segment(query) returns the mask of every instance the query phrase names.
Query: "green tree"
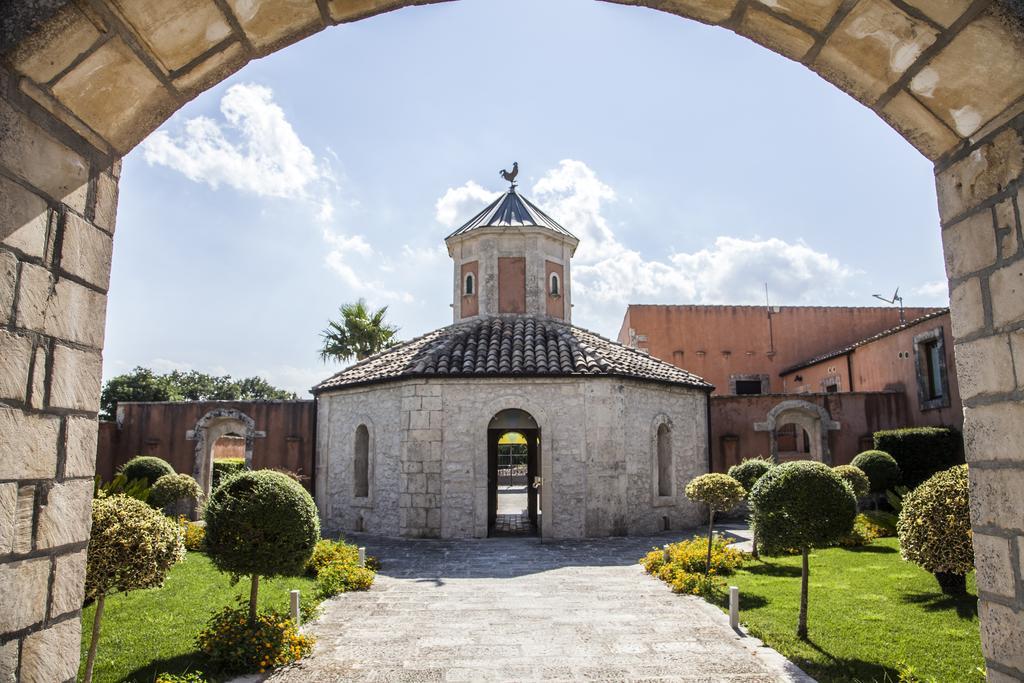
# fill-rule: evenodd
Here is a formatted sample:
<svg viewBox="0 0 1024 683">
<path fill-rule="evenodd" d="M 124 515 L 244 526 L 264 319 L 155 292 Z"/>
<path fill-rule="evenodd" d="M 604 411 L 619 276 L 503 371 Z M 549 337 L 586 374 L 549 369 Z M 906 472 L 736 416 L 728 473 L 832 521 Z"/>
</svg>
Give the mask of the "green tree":
<svg viewBox="0 0 1024 683">
<path fill-rule="evenodd" d="M 336 359 L 344 362 L 351 359 L 362 360 L 397 343 L 394 337 L 400 329 L 385 322 L 387 305 L 371 312 L 362 298 L 356 302 L 345 304 L 340 307 L 341 319 L 337 321 L 329 320 L 327 328 L 322 332 L 323 344 L 320 354 L 322 360 Z"/>
<path fill-rule="evenodd" d="M 101 395 L 101 418 L 112 420 L 115 416 L 117 403 L 131 401 L 188 401 L 211 400 L 292 400 L 297 398 L 296 393 L 274 387 L 264 379 L 256 376 L 237 380 L 228 375 L 216 376 L 192 370 L 187 372 L 176 370 L 160 376 L 147 368 L 137 367 L 129 373 L 114 377 L 104 385 Z"/>
<path fill-rule="evenodd" d="M 709 510 L 708 539 L 708 547 L 706 567 L 706 573 L 710 575 L 713 540 L 713 524 L 716 511 L 729 511 L 738 505 L 743 499 L 746 494 L 744 487 L 738 480 L 726 474 L 716 473 L 710 473 L 696 477 L 688 483 L 685 489 L 685 494 L 689 499 L 706 504 Z"/>
</svg>

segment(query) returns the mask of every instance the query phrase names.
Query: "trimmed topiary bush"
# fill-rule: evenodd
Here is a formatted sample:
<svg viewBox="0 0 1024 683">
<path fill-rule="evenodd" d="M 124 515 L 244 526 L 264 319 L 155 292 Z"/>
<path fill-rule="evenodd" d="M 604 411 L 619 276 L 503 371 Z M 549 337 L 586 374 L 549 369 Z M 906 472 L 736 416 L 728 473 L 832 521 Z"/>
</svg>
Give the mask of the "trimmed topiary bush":
<svg viewBox="0 0 1024 683">
<path fill-rule="evenodd" d="M 685 489 L 685 494 L 689 499 L 706 504 L 709 509 L 708 544 L 707 566 L 710 570 L 713 541 L 713 521 L 716 510 L 721 511 L 727 511 L 733 508 L 741 502 L 747 493 L 741 483 L 729 475 L 718 473 L 710 473 L 696 477 L 688 483 Z"/>
<path fill-rule="evenodd" d="M 215 460 L 213 464 L 211 484 L 211 490 L 216 489 L 225 478 L 231 475 L 239 473 L 247 470 L 244 459 L 240 458 L 224 458 Z"/>
<path fill-rule="evenodd" d="M 205 509 L 206 534 L 205 541 L 208 554 L 219 569 L 235 576 L 247 575 L 251 577 L 250 602 L 250 622 L 255 624 L 259 577 L 302 575 L 319 537 L 319 518 L 313 499 L 301 485 L 286 475 L 269 470 L 243 472 L 227 478 L 211 494 Z"/>
<path fill-rule="evenodd" d="M 935 575 L 943 594 L 962 595 L 966 593 L 966 575 L 974 568 L 974 559 L 968 501 L 969 482 L 967 465 L 960 465 L 934 475 L 904 497 L 897 525 L 902 557 L 920 566 Z"/>
<path fill-rule="evenodd" d="M 728 475 L 739 481 L 747 492 L 751 491 L 756 482 L 770 469 L 775 465 L 772 461 L 761 457 L 745 459 L 739 464 L 730 467 L 728 471 Z"/>
<path fill-rule="evenodd" d="M 853 465 L 840 465 L 833 468 L 833 472 L 839 476 L 844 481 L 850 485 L 855 497 L 859 499 L 867 496 L 870 491 L 870 481 L 867 475 L 860 468 Z"/>
<path fill-rule="evenodd" d="M 881 494 L 897 485 L 900 480 L 900 470 L 898 465 L 891 455 L 883 451 L 877 450 L 869 450 L 858 454 L 853 460 L 851 464 L 864 472 L 868 477 L 870 484 L 870 493 Z"/>
<path fill-rule="evenodd" d="M 138 455 L 129 460 L 118 470 L 120 474 L 124 474 L 128 481 L 145 480 L 148 487 L 152 487 L 155 482 L 162 476 L 175 473 L 173 467 L 166 461 L 158 457 Z"/>
<path fill-rule="evenodd" d="M 964 462 L 962 435 L 957 429 L 946 427 L 918 427 L 874 432 L 874 448 L 890 454 L 900 467 L 902 484 L 910 488 L 915 488 L 936 473 Z"/>
<path fill-rule="evenodd" d="M 87 554 L 85 596 L 97 600 L 91 641 L 84 677 L 85 682 L 91 682 L 106 595 L 113 593 L 160 586 L 173 565 L 183 557 L 184 551 L 181 532 L 176 523 L 142 501 L 123 495 L 98 497 L 92 501 L 92 526 Z"/>
<path fill-rule="evenodd" d="M 166 514 L 174 516 L 182 513 L 178 508 L 179 501 L 187 502 L 189 509 L 201 496 L 201 491 L 197 482 L 190 476 L 186 474 L 170 474 L 162 476 L 154 483 L 149 496 L 148 502 L 158 509 L 163 509 Z"/>
<path fill-rule="evenodd" d="M 809 569 L 808 562 L 809 548 L 833 545 L 851 531 L 857 511 L 856 501 L 851 490 L 830 467 L 819 462 L 795 461 L 776 466 L 761 478 L 749 496 L 753 520 L 762 544 L 762 551 L 772 555 L 799 547 L 802 557 L 801 598 L 797 634 L 800 638 L 807 639 L 807 610 Z"/>
</svg>

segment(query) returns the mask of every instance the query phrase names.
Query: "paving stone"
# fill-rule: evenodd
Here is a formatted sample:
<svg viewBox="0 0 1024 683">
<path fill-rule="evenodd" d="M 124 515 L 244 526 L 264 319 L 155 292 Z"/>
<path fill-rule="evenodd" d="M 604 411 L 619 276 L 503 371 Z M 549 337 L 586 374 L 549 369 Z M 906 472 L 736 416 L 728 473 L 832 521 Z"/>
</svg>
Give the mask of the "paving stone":
<svg viewBox="0 0 1024 683">
<path fill-rule="evenodd" d="M 680 531 L 671 535 L 541 543 L 539 539 L 505 538 L 454 541 L 397 539 L 355 534 L 350 538 L 382 561 L 382 568 L 371 591 L 345 594 L 324 603 L 324 614 L 308 628 L 319 638 L 314 653 L 296 666 L 273 674 L 271 682 L 341 681 L 453 681 L 628 680 L 811 681 L 799 669 L 758 641 L 734 633 L 722 611 L 698 598 L 674 595 L 665 584 L 644 574 L 637 561 L 648 549 L 679 538 Z"/>
</svg>

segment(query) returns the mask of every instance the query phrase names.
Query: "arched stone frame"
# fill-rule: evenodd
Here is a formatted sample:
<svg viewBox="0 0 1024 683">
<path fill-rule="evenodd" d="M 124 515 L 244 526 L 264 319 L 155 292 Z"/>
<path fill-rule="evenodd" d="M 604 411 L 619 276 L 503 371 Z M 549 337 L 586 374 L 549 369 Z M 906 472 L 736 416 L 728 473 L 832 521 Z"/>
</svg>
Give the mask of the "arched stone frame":
<svg viewBox="0 0 1024 683">
<path fill-rule="evenodd" d="M 678 491 L 675 473 L 676 465 L 673 440 L 674 440 L 674 427 L 671 417 L 665 413 L 659 413 L 651 420 L 649 448 L 650 455 L 651 489 L 652 500 L 654 506 L 676 505 Z M 661 478 L 663 471 L 659 439 L 663 427 L 668 429 L 668 472 L 669 492 L 666 496 L 661 494 Z"/>
<path fill-rule="evenodd" d="M 375 465 L 376 457 L 374 420 L 367 414 L 361 413 L 350 417 L 348 423 L 350 427 L 348 434 L 349 442 L 346 461 L 349 472 L 348 486 L 349 504 L 355 508 L 373 508 L 376 487 L 375 472 Z M 356 459 L 356 441 L 358 429 L 362 426 L 367 429 L 367 489 L 368 495 L 364 497 L 355 497 L 356 473 L 355 469 Z"/>
<path fill-rule="evenodd" d="M 552 296 L 561 296 L 562 293 L 561 280 L 556 272 L 552 272 L 549 277 L 548 288 L 548 294 Z"/>
<path fill-rule="evenodd" d="M 186 440 L 195 441 L 193 475 L 206 497 L 211 493 L 213 465 L 213 446 L 219 438 L 228 434 L 236 434 L 245 438 L 245 464 L 247 468 L 252 468 L 252 453 L 255 438 L 265 438 L 265 432 L 256 430 L 255 420 L 235 408 L 218 408 L 208 412 L 199 419 L 193 429 L 186 431 Z"/>
<path fill-rule="evenodd" d="M 473 272 L 467 272 L 464 279 L 462 296 L 472 296 L 476 294 L 476 279 Z"/>
<path fill-rule="evenodd" d="M 0 272 L 20 272 L 17 292 L 6 292 L 13 313 L 3 327 L 39 337 L 34 346 L 9 350 L 31 374 L 23 395 L 0 396 L 13 401 L 0 410 L 11 443 L 26 445 L 12 452 L 34 454 L 9 464 L 14 481 L 51 488 L 51 497 L 69 496 L 84 512 L 69 536 L 85 543 L 91 471 L 56 471 L 56 440 L 37 421 L 59 421 L 59 433 L 94 440 L 110 244 L 116 210 L 119 158 L 185 103 L 254 59 L 282 48 L 328 26 L 431 0 L 397 0 L 391 3 L 294 2 L 287 7 L 270 0 L 240 19 L 225 3 L 197 3 L 179 12 L 177 25 L 188 29 L 155 43 L 134 33 L 128 17 L 101 0 L 88 5 L 101 19 L 95 27 L 76 4 L 57 0 L 19 9 L 5 34 L 3 80 L 12 69 L 2 100 L 4 177 L 18 180 L 3 187 L 19 217 L 2 225 L 21 232 L 12 251 L 0 246 Z M 1012 3 L 931 3 L 922 9 L 894 3 L 847 3 L 826 24 L 815 5 L 786 8 L 770 3 L 722 3 L 616 0 L 624 4 L 641 4 L 731 30 L 810 67 L 882 117 L 935 164 L 957 355 L 1006 367 L 1005 342 L 1024 319 L 1015 285 L 1024 250 L 1005 250 L 998 235 L 1008 214 L 1020 225 L 1019 194 L 1024 156 L 1020 92 L 1024 63 L 1024 39 L 1017 28 L 1022 18 Z M 1019 389 L 996 372 L 964 383 L 966 454 L 971 467 L 974 541 L 1002 551 L 976 554 L 981 576 L 1004 577 L 1005 556 L 1015 551 L 1019 529 L 1016 516 L 999 502 L 1013 498 L 1024 484 L 1024 457 L 1014 446 L 1024 440 Z M 992 677 L 1024 677 L 1008 643 L 1019 642 L 1020 632 L 1009 629 L 1024 616 L 1024 583 L 981 589 L 982 634 Z M 66 279 L 59 264 L 23 248 L 27 244 L 45 244 L 47 253 L 59 253 L 71 230 L 50 231 L 66 216 L 92 233 L 94 270 Z M 72 641 L 78 636 L 63 627 L 75 613 L 66 611 L 19 631 Z M 75 543 L 48 552 L 53 566 L 74 561 Z M 60 381 L 68 390 L 61 402 L 31 392 Z M 228 32 L 215 46 L 202 42 L 212 21 Z M 65 305 L 84 326 L 75 330 L 51 326 L 49 321 L 69 319 Z M 45 300 L 48 314 L 24 319 L 18 312 Z M 854 36 L 864 17 L 876 22 L 878 30 Z M 179 66 L 167 67 L 157 50 L 183 58 Z M 78 667 L 72 647 L 67 647 L 70 674 Z M 170 4 L 148 7 L 151 11 L 180 11 Z M 148 26 L 165 26 L 165 17 L 151 16 Z M 48 580 L 55 592 L 63 581 L 54 573 Z M 16 635 L 17 652 L 23 651 L 24 635 Z M 15 552 L 3 564 L 26 559 Z M 894 49 L 908 58 L 893 62 Z"/>
<path fill-rule="evenodd" d="M 803 400 L 787 400 L 779 403 L 769 411 L 766 421 L 753 424 L 755 431 L 770 432 L 770 454 L 773 461 L 778 461 L 778 453 L 777 431 L 779 427 L 789 424 L 794 424 L 806 430 L 810 436 L 811 446 L 810 458 L 831 465 L 832 461 L 828 441 L 828 431 L 840 430 L 840 423 L 832 420 L 827 411 L 821 406 Z"/>
<path fill-rule="evenodd" d="M 536 423 L 541 436 L 541 518 L 545 525 L 553 523 L 551 494 L 555 483 L 552 478 L 554 453 L 551 447 L 552 437 L 551 430 L 545 431 L 545 425 L 552 425 L 543 406 L 533 401 L 514 394 L 506 394 L 495 398 L 488 403 L 481 406 L 474 416 L 473 423 L 482 425 L 473 436 L 474 451 L 483 455 L 474 459 L 474 504 L 475 536 L 482 538 L 487 537 L 488 518 L 487 507 L 488 503 L 487 468 L 486 456 L 487 452 L 487 428 L 492 418 L 502 411 L 516 409 L 528 413 Z M 543 541 L 543 529 L 538 529 L 539 535 Z"/>
</svg>

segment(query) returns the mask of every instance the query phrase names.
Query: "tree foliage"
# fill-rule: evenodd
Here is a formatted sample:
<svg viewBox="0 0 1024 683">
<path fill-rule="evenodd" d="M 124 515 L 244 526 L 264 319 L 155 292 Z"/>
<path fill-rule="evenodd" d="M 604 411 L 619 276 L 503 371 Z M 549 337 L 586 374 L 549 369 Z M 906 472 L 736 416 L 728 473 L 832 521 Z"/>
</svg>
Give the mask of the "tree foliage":
<svg viewBox="0 0 1024 683">
<path fill-rule="evenodd" d="M 338 321 L 328 320 L 328 326 L 322 333 L 323 344 L 319 354 L 324 361 L 331 360 L 347 361 L 351 359 L 362 360 L 397 343 L 395 336 L 400 329 L 385 322 L 388 307 L 384 306 L 374 311 L 369 310 L 364 298 L 352 303 L 343 304 L 339 310 L 341 317 Z"/>
<path fill-rule="evenodd" d="M 228 375 L 217 376 L 195 371 L 174 371 L 164 374 L 156 374 L 149 368 L 137 367 L 130 372 L 114 377 L 106 382 L 101 393 L 101 418 L 109 420 L 115 419 L 117 402 L 228 400 L 293 400 L 297 398 L 296 393 L 274 387 L 264 379 L 257 376 L 235 379 Z"/>
<path fill-rule="evenodd" d="M 747 492 L 751 491 L 756 483 L 767 471 L 773 467 L 775 463 L 770 460 L 761 457 L 744 459 L 740 464 L 729 467 L 728 475 L 739 481 Z"/>
<path fill-rule="evenodd" d="M 153 487 L 157 480 L 166 475 L 171 475 L 176 472 L 167 461 L 158 457 L 140 455 L 134 457 L 121 466 L 118 473 L 123 475 L 129 481 L 144 480 L 147 487 Z"/>
<path fill-rule="evenodd" d="M 726 474 L 716 473 L 711 473 L 697 476 L 686 485 L 685 494 L 689 499 L 707 504 L 713 511 L 727 511 L 733 508 L 742 501 L 746 493 L 741 483 L 734 478 Z"/>
<path fill-rule="evenodd" d="M 868 495 L 870 488 L 870 481 L 866 474 L 858 467 L 851 465 L 841 465 L 833 468 L 833 472 L 850 485 L 856 498 L 860 499 Z"/>
<path fill-rule="evenodd" d="M 897 525 L 902 557 L 937 575 L 942 574 L 966 575 L 974 568 L 974 558 L 968 500 L 969 488 L 967 465 L 960 465 L 934 475 L 904 497 Z"/>
<path fill-rule="evenodd" d="M 158 508 L 166 508 L 172 506 L 179 500 L 198 500 L 201 496 L 201 489 L 194 478 L 186 474 L 166 474 L 157 479 L 152 488 L 149 501 L 154 506 Z"/>
<path fill-rule="evenodd" d="M 870 492 L 880 494 L 896 486 L 900 481 L 901 471 L 895 459 L 886 452 L 877 450 L 869 450 L 856 455 L 851 464 L 860 469 L 866 474 L 870 482 Z"/>
</svg>

